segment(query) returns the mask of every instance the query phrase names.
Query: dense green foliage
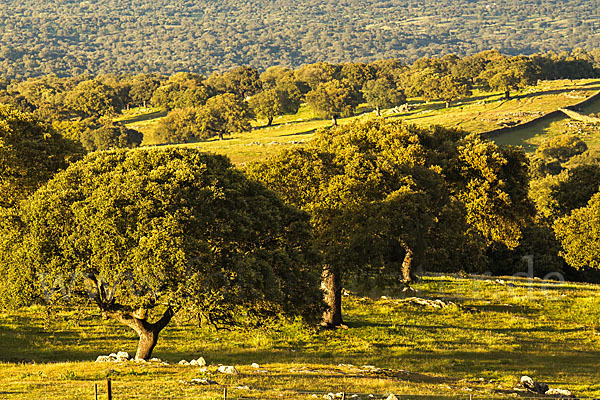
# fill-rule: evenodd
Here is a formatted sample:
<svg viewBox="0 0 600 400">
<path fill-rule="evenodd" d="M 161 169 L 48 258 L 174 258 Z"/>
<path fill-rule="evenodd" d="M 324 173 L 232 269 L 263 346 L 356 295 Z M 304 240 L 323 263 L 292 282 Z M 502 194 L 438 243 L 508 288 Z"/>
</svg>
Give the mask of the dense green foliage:
<svg viewBox="0 0 600 400">
<path fill-rule="evenodd" d="M 0 250 L 1 263 L 0 302 L 4 305 L 16 306 L 44 300 L 50 302 L 95 302 L 104 313 L 128 325 L 136 321 L 145 322 L 155 308 L 165 312 L 160 322 L 182 308 L 208 323 L 222 325 L 240 321 L 242 314 L 258 315 L 299 314 L 311 319 L 319 309 L 320 299 L 311 246 L 311 233 L 307 215 L 285 205 L 271 192 L 233 168 L 225 157 L 204 154 L 195 149 L 155 149 L 93 153 L 57 175 L 21 206 L 20 220 L 4 228 Z M 54 290 L 56 282 L 63 282 L 62 290 Z"/>
<path fill-rule="evenodd" d="M 400 122 L 388 122 L 379 119 L 318 132 L 309 147 L 286 151 L 250 168 L 249 172 L 279 193 L 285 201 L 310 213 L 316 236 L 316 244 L 324 259 L 324 286 L 330 292 L 341 292 L 341 286 L 335 283 L 344 275 L 359 276 L 373 272 L 377 274 L 388 273 L 410 281 L 413 260 L 420 266 L 442 266 L 446 269 L 484 268 L 484 265 L 464 265 L 474 260 L 450 256 L 442 257 L 443 253 L 481 254 L 488 245 L 501 244 L 511 249 L 517 247 L 524 227 L 534 212 L 527 196 L 528 176 L 526 157 L 522 149 L 500 148 L 491 142 L 453 130 L 439 128 L 423 129 Z M 339 308 L 339 293 L 328 302 L 331 309 Z M 330 325 L 340 325 L 340 315 L 325 320 Z"/>
<path fill-rule="evenodd" d="M 411 62 L 423 56 L 438 56 L 449 53 L 466 55 L 492 48 L 511 54 L 569 50 L 578 47 L 590 50 L 598 44 L 598 17 L 595 11 L 597 4 L 579 0 L 565 2 L 549 1 L 524 3 L 516 0 L 492 3 L 483 0 L 403 1 L 347 0 L 343 2 L 323 0 L 308 3 L 256 0 L 245 2 L 230 0 L 222 2 L 157 0 L 74 2 L 65 0 L 31 1 L 8 0 L 0 4 L 0 75 L 19 78 L 51 73 L 61 75 L 156 72 L 172 74 L 181 70 L 207 74 L 247 64 L 262 69 L 275 65 L 297 66 L 320 61 L 334 62 L 365 61 L 394 57 Z"/>
<path fill-rule="evenodd" d="M 52 177 L 56 172 L 67 167 L 70 162 L 81 157 L 83 151 L 75 142 L 68 140 L 29 113 L 23 113 L 7 105 L 0 104 L 0 208 L 13 206 L 20 200 L 24 198 Z"/>
<path fill-rule="evenodd" d="M 591 55 L 581 51 L 575 51 L 571 54 L 509 57 L 496 51 L 486 51 L 467 57 L 449 55 L 439 58 L 421 58 L 409 66 L 395 59 L 380 60 L 370 63 L 354 63 L 334 64 L 326 62 L 307 64 L 295 70 L 273 65 L 261 74 L 257 69 L 246 66 L 233 68 L 223 73 L 216 72 L 207 77 L 192 72 L 178 72 L 168 77 L 155 74 L 122 75 L 102 74 L 92 79 L 88 76 L 61 78 L 51 75 L 0 83 L 0 102 L 6 102 L 23 111 L 29 111 L 64 131 L 65 136 L 82 142 L 87 149 L 104 148 L 89 138 L 90 131 L 97 131 L 122 110 L 131 107 L 145 107 L 149 104 L 171 114 L 160 122 L 153 136 L 155 143 L 178 143 L 204 139 L 247 130 L 251 119 L 264 120 L 269 126 L 277 116 L 296 113 L 303 102 L 309 105 L 316 116 L 332 118 L 335 126 L 337 117 L 351 117 L 360 103 L 365 101 L 380 114 L 381 110 L 403 104 L 407 95 L 421 97 L 427 101 L 440 100 L 448 104 L 471 94 L 472 90 L 503 90 L 508 97 L 511 90 L 533 84 L 541 79 L 593 77 L 598 74 Z M 130 147 L 135 141 L 112 140 L 110 146 Z"/>
</svg>

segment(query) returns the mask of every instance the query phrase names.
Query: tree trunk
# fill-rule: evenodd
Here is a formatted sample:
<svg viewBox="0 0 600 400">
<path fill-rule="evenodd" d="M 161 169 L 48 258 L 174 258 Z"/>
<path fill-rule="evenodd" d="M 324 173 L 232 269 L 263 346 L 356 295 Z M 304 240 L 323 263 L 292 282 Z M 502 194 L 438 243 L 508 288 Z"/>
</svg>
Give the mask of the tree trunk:
<svg viewBox="0 0 600 400">
<path fill-rule="evenodd" d="M 506 100 L 510 99 L 510 90 L 506 90 L 505 93 L 505 98 Z"/>
<path fill-rule="evenodd" d="M 337 121 L 337 117 L 336 115 L 332 115 L 332 127 L 337 127 L 338 125 Z"/>
<path fill-rule="evenodd" d="M 223 134 L 222 132 L 218 132 L 218 134 L 219 140 L 223 140 Z"/>
<path fill-rule="evenodd" d="M 446 101 L 445 104 L 445 108 L 449 108 L 450 102 Z"/>
<path fill-rule="evenodd" d="M 408 246 L 404 246 L 406 253 L 401 268 L 402 278 L 404 282 L 408 283 L 412 281 L 411 272 L 413 257 L 413 251 Z"/>
<path fill-rule="evenodd" d="M 327 306 L 327 310 L 323 314 L 322 325 L 330 328 L 342 326 L 343 323 L 341 305 L 342 293 L 341 277 L 339 271 L 329 265 L 323 266 L 321 286 L 324 292 L 324 300 Z"/>
<path fill-rule="evenodd" d="M 135 357 L 136 359 L 147 360 L 151 357 L 153 350 L 157 343 L 160 333 L 167 325 L 175 314 L 174 310 L 169 306 L 160 319 L 153 323 L 148 322 L 145 315 L 141 315 L 128 311 L 107 311 L 108 315 L 125 325 L 133 329 L 140 337 Z"/>
<path fill-rule="evenodd" d="M 269 117 L 268 120 L 267 126 L 271 126 L 274 118 L 273 117 Z"/>
<path fill-rule="evenodd" d="M 151 357 L 153 350 L 156 345 L 158 338 L 158 332 L 151 330 L 149 331 L 141 333 L 136 352 L 135 359 L 142 360 L 147 360 Z"/>
<path fill-rule="evenodd" d="M 379 118 L 381 115 L 380 107 L 378 105 L 376 108 L 376 114 Z"/>
</svg>

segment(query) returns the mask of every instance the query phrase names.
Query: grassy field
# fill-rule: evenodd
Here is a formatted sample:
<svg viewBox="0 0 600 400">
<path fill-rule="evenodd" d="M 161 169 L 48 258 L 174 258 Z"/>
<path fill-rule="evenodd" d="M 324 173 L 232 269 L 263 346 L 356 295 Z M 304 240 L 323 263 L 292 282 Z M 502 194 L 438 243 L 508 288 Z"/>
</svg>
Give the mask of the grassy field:
<svg viewBox="0 0 600 400">
<path fill-rule="evenodd" d="M 179 321 L 164 331 L 154 354 L 170 364 L 93 363 L 97 355 L 123 350 L 134 353 L 136 339 L 133 333 L 109 320 L 103 320 L 92 310 L 62 312 L 48 320 L 43 309 L 34 307 L 15 313 L 0 314 L 0 398 L 31 399 L 67 399 L 92 398 L 93 385 L 111 377 L 116 398 L 172 399 L 187 398 L 212 399 L 222 398 L 223 386 L 228 386 L 230 398 L 277 399 L 311 399 L 329 392 L 355 394 L 362 398 L 384 398 L 392 392 L 405 399 L 429 399 L 474 398 L 504 398 L 515 395 L 513 389 L 523 374 L 556 387 L 568 389 L 580 397 L 600 397 L 600 313 L 600 286 L 583 284 L 551 283 L 538 280 L 499 280 L 487 277 L 428 276 L 414 286 L 419 297 L 455 303 L 441 309 L 416 305 L 403 298 L 399 290 L 390 289 L 366 296 L 353 292 L 344 297 L 344 314 L 349 329 L 315 330 L 292 320 L 276 330 L 231 331 L 217 332 L 201 329 Z M 176 364 L 181 359 L 189 360 L 203 355 L 209 365 L 206 370 Z M 219 364 L 235 365 L 240 375 L 223 375 L 215 372 Z M 216 381 L 218 385 L 194 386 L 183 383 L 193 378 L 206 378 Z"/>
<path fill-rule="evenodd" d="M 411 110 L 403 113 L 387 110 L 384 117 L 392 119 L 403 119 L 411 123 L 424 126 L 434 124 L 450 127 L 456 127 L 472 132 L 481 133 L 509 125 L 527 122 L 544 114 L 579 102 L 600 90 L 600 80 L 594 79 L 570 80 L 542 81 L 536 86 L 514 93 L 510 100 L 505 100 L 502 94 L 482 92 L 475 92 L 472 97 L 453 104 L 447 109 L 444 103 L 436 102 L 426 103 L 419 99 L 410 99 Z M 310 140 L 316 129 L 329 126 L 331 121 L 316 118 L 310 108 L 303 106 L 297 114 L 283 116 L 275 119 L 273 126 L 264 128 L 264 121 L 257 121 L 251 131 L 230 136 L 221 141 L 217 139 L 182 145 L 197 147 L 207 151 L 228 155 L 234 163 L 242 164 L 251 161 L 264 158 L 288 146 L 299 144 Z M 596 128 L 580 123 L 576 123 L 568 118 L 557 118 L 556 121 L 548 121 L 513 132 L 494 139 L 501 144 L 523 145 L 527 150 L 533 150 L 544 138 L 563 133 L 581 131 L 585 139 L 592 146 L 600 146 Z M 144 145 L 156 145 L 153 133 L 157 122 L 166 114 L 156 109 L 137 109 L 126 112 L 119 120 L 144 133 Z M 342 119 L 338 122 L 344 124 L 357 119 L 375 118 L 374 112 L 366 105 L 361 105 L 353 117 Z M 600 102 L 583 111 L 587 113 L 600 112 Z"/>
</svg>

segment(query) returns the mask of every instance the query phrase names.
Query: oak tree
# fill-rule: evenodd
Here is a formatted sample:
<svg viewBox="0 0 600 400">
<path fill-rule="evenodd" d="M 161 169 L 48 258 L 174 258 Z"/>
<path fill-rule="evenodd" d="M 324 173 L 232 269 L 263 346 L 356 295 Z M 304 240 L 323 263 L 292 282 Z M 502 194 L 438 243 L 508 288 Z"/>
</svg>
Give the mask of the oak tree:
<svg viewBox="0 0 600 400">
<path fill-rule="evenodd" d="M 91 301 L 107 316 L 133 329 L 139 336 L 136 359 L 149 359 L 160 334 L 177 312 L 186 310 L 203 322 L 218 326 L 232 326 L 244 322 L 245 316 L 272 318 L 281 315 L 299 315 L 311 320 L 321 311 L 321 296 L 318 286 L 318 272 L 315 268 L 311 228 L 306 214 L 285 204 L 260 183 L 250 180 L 232 166 L 226 157 L 205 154 L 195 149 L 164 148 L 141 150 L 121 150 L 92 153 L 56 176 L 22 205 L 17 221 L 12 224 L 2 222 L 3 234 L 0 243 L 0 272 L 6 279 L 0 282 L 0 303 L 8 307 L 43 302 L 68 305 Z M 20 236 L 18 241 L 8 239 Z"/>
</svg>

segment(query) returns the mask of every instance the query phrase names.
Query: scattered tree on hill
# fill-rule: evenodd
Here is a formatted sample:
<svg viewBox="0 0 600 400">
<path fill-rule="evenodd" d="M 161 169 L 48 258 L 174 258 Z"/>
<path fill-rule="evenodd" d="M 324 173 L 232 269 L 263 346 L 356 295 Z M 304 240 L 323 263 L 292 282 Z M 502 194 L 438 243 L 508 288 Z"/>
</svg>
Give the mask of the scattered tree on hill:
<svg viewBox="0 0 600 400">
<path fill-rule="evenodd" d="M 440 99 L 446 103 L 446 108 L 448 108 L 451 102 L 472 95 L 471 86 L 465 78 L 458 78 L 452 75 L 444 75 L 440 80 L 439 84 L 439 88 L 436 94 L 436 98 Z"/>
<path fill-rule="evenodd" d="M 306 102 L 314 111 L 318 115 L 322 117 L 331 118 L 333 126 L 337 126 L 337 118 L 340 116 L 345 117 L 353 115 L 355 109 L 358 104 L 356 101 L 356 96 L 352 87 L 345 83 L 337 80 L 334 80 L 321 84 L 306 95 Z"/>
<path fill-rule="evenodd" d="M 262 88 L 262 84 L 259 72 L 253 68 L 245 66 L 241 66 L 230 70 L 223 74 L 223 78 L 227 92 L 239 95 L 243 100 L 259 92 Z"/>
<path fill-rule="evenodd" d="M 540 145 L 536 150 L 536 155 L 544 159 L 555 159 L 562 163 L 567 161 L 574 156 L 584 153 L 588 148 L 586 143 L 581 138 L 576 135 L 560 135 L 544 141 Z"/>
<path fill-rule="evenodd" d="M 109 122 L 96 129 L 88 129 L 81 135 L 80 140 L 86 150 L 90 151 L 103 150 L 122 148 L 131 148 L 138 147 L 141 143 L 143 139 L 143 134 L 136 130 L 128 128 L 120 124 Z"/>
<path fill-rule="evenodd" d="M 115 99 L 115 93 L 111 88 L 96 80 L 87 80 L 79 83 L 76 87 L 65 94 L 64 104 L 75 113 L 85 118 L 92 117 L 96 118 L 98 117 L 112 115 L 121 111 L 120 106 Z"/>
<path fill-rule="evenodd" d="M 203 105 L 207 100 L 211 94 L 211 90 L 203 84 L 203 76 L 189 73 L 178 73 L 173 75 L 161 86 L 154 91 L 151 98 L 151 102 L 153 106 L 162 108 L 166 110 L 171 110 L 177 108 L 184 108 L 197 107 Z"/>
<path fill-rule="evenodd" d="M 93 153 L 60 173 L 22 205 L 19 222 L 11 225 L 2 220 L 3 232 L 0 241 L 0 272 L 4 278 L 0 284 L 0 303 L 13 307 L 45 301 L 54 304 L 96 304 L 103 314 L 133 329 L 139 336 L 136 359 L 149 359 L 161 332 L 179 310 L 186 311 L 200 322 L 222 327 L 232 327 L 253 316 L 264 321 L 282 315 L 301 315 L 308 319 L 315 319 L 322 309 L 310 227 L 306 214 L 286 205 L 273 193 L 257 182 L 248 179 L 233 167 L 225 157 L 204 154 L 194 149 L 152 149 Z"/>
<path fill-rule="evenodd" d="M 231 134 L 246 131 L 250 129 L 250 121 L 253 117 L 252 113 L 246 102 L 233 94 L 228 93 L 209 98 L 205 105 L 197 109 L 197 115 L 196 113 L 198 132 L 198 137 L 205 138 L 217 135 L 222 140 L 225 134 Z"/>
<path fill-rule="evenodd" d="M 336 72 L 336 68 L 332 64 L 325 62 L 319 62 L 317 63 L 304 65 L 294 71 L 297 80 L 306 83 L 313 91 L 316 89 L 322 84 L 330 82 L 335 78 Z"/>
<path fill-rule="evenodd" d="M 402 89 L 396 86 L 394 82 L 384 78 L 381 78 L 376 80 L 371 80 L 366 83 L 363 89 L 364 98 L 370 106 L 374 107 L 378 116 L 381 116 L 381 108 L 389 108 L 401 105 L 406 103 L 406 97 Z"/>
<path fill-rule="evenodd" d="M 164 118 L 160 119 L 154 132 L 155 138 L 160 144 L 169 143 L 184 143 L 196 138 L 200 138 L 199 134 L 197 116 L 197 109 L 193 108 L 182 108 L 172 110 Z"/>
<path fill-rule="evenodd" d="M 538 74 L 536 72 L 534 64 L 528 59 L 519 55 L 518 57 L 504 58 L 489 64 L 487 69 L 482 72 L 480 76 L 483 81 L 493 90 L 501 91 L 505 93 L 505 99 L 510 99 L 510 91 L 524 88 L 536 83 Z"/>
<path fill-rule="evenodd" d="M 274 117 L 285 114 L 294 114 L 298 111 L 300 104 L 299 97 L 299 92 L 297 90 L 297 96 L 292 95 L 286 90 L 279 87 L 276 87 L 272 89 L 268 89 L 257 94 L 250 98 L 248 103 L 257 118 L 263 118 L 267 120 L 267 126 L 271 126 Z M 292 83 L 292 90 L 294 87 Z"/>
<path fill-rule="evenodd" d="M 139 74 L 132 78 L 130 85 L 129 96 L 134 106 L 141 106 L 146 107 L 150 101 L 155 90 L 157 90 L 161 83 L 161 79 L 159 76 L 150 74 Z"/>
<path fill-rule="evenodd" d="M 280 66 L 272 66 L 267 68 L 264 72 L 260 74 L 260 79 L 262 83 L 262 87 L 265 89 L 270 89 L 274 88 L 283 82 L 296 82 L 296 78 L 292 69 L 286 67 Z"/>
</svg>

